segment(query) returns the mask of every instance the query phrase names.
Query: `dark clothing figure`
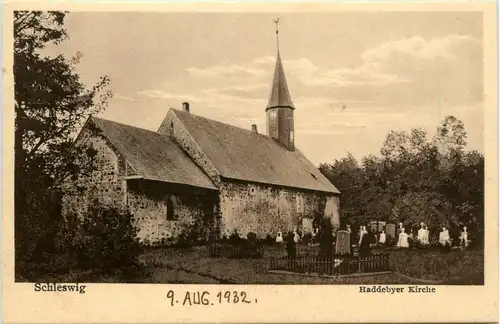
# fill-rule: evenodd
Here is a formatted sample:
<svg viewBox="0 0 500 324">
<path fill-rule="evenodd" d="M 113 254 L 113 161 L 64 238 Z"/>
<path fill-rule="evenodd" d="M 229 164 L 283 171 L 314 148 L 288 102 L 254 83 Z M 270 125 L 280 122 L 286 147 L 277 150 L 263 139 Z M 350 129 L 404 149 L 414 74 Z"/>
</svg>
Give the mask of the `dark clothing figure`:
<svg viewBox="0 0 500 324">
<path fill-rule="evenodd" d="M 370 240 L 370 244 L 377 244 L 378 242 L 378 236 L 376 231 L 374 230 L 372 230 Z"/>
<path fill-rule="evenodd" d="M 350 232 L 350 240 L 351 244 L 355 244 L 355 242 L 357 242 L 356 232 Z"/>
<path fill-rule="evenodd" d="M 361 257 L 366 256 L 370 254 L 370 243 L 372 240 L 372 235 L 370 232 L 363 235 L 360 246 L 359 247 L 359 253 Z"/>
<path fill-rule="evenodd" d="M 328 257 L 332 256 L 333 252 L 333 244 L 334 240 L 333 233 L 333 229 L 329 219 L 324 219 L 322 225 L 320 240 L 320 251 L 321 257 Z"/>
<path fill-rule="evenodd" d="M 294 234 L 293 232 L 289 232 L 287 236 L 287 246 L 286 246 L 288 257 L 296 258 L 296 244 L 294 240 Z"/>
</svg>

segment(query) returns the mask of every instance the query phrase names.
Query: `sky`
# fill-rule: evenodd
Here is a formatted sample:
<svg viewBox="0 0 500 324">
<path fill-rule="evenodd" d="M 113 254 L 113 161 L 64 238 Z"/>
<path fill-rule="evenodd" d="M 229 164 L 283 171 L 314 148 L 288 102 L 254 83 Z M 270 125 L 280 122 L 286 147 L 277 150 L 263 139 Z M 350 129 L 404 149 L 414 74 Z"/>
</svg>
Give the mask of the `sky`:
<svg viewBox="0 0 500 324">
<path fill-rule="evenodd" d="M 181 109 L 182 102 L 189 101 L 192 113 L 248 129 L 255 123 L 260 133 L 265 133 L 265 109 L 270 93 L 276 55 L 275 17 L 280 17 L 280 51 L 291 97 L 295 107 L 295 145 L 314 163 L 330 163 L 351 153 L 358 158 L 371 154 L 377 155 L 389 130 L 409 130 L 413 128 L 424 128 L 432 135 L 440 121 L 447 115 L 454 115 L 464 122 L 468 135 L 468 147 L 483 152 L 483 67 L 482 16 L 481 12 L 339 12 L 317 13 L 193 13 L 73 12 L 68 15 L 65 25 L 70 39 L 50 50 L 70 55 L 81 52 L 83 56 L 77 70 L 85 84 L 92 85 L 103 75 L 109 76 L 114 97 L 101 117 L 156 131 L 170 108 Z"/>
</svg>

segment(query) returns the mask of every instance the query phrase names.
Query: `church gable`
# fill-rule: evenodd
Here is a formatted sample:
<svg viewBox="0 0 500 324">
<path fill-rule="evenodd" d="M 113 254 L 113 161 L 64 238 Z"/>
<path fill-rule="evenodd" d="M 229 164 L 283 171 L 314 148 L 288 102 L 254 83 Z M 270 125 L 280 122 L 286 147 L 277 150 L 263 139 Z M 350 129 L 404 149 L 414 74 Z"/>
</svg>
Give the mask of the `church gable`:
<svg viewBox="0 0 500 324">
<path fill-rule="evenodd" d="M 99 128 L 89 119 L 84 126 L 75 142 L 75 146 L 92 148 L 97 152 L 93 159 L 95 167 L 90 172 L 74 177 L 67 178 L 62 185 L 63 194 L 62 197 L 62 214 L 65 217 L 77 217 L 81 219 L 86 215 L 91 205 L 96 200 L 103 204 L 120 208 L 125 208 L 124 195 L 126 188 L 123 178 L 126 173 L 126 162 L 123 157 L 113 144 L 109 141 Z"/>
<path fill-rule="evenodd" d="M 214 184 L 219 185 L 220 183 L 220 178 L 221 174 L 210 159 L 205 153 L 191 133 L 186 127 L 186 125 L 178 118 L 173 109 L 170 109 L 158 130 L 158 133 L 162 135 L 171 137 L 182 150 L 187 153 L 197 166 L 207 174 Z"/>
<path fill-rule="evenodd" d="M 178 147 L 176 143 L 169 137 L 150 131 L 114 122 L 98 118 L 92 117 L 92 122 L 101 130 L 103 134 L 124 158 L 127 162 L 127 168 L 131 168 L 131 172 L 127 172 L 128 176 L 140 177 L 144 179 L 198 187 L 216 190 L 215 186 L 205 173 L 192 162 L 190 157 Z"/>
</svg>

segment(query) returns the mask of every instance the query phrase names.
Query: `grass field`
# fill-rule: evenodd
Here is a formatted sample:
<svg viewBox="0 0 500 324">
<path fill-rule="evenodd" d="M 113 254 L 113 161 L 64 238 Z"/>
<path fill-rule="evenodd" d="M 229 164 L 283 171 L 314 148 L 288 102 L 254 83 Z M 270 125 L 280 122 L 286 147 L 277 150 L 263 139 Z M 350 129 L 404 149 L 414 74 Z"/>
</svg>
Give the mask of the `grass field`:
<svg viewBox="0 0 500 324">
<path fill-rule="evenodd" d="M 269 257 L 286 256 L 285 245 L 266 246 L 263 259 L 241 259 L 213 258 L 209 257 L 208 246 L 203 246 L 188 248 L 165 248 L 147 249 L 140 255 L 139 260 L 140 267 L 124 269 L 116 269 L 110 272 L 72 269 L 45 272 L 41 269 L 17 281 L 85 282 L 124 282 L 147 283 L 198 284 L 409 284 L 414 283 L 470 285 L 483 284 L 484 260 L 483 251 L 477 250 L 444 252 L 437 250 L 386 250 L 390 255 L 391 268 L 396 272 L 405 276 L 395 274 L 369 275 L 334 278 L 329 278 L 314 276 L 302 276 L 290 274 L 276 274 L 268 273 Z M 299 255 L 316 254 L 318 248 L 299 245 L 298 251 Z M 382 251 L 373 250 L 374 254 Z"/>
<path fill-rule="evenodd" d="M 141 262 L 145 265 L 152 267 L 154 273 L 159 269 L 167 268 L 180 270 L 222 282 L 238 284 L 375 284 L 397 284 L 420 283 L 413 280 L 393 274 L 370 276 L 346 277 L 338 278 L 308 277 L 303 276 L 271 274 L 267 272 L 270 257 L 282 256 L 287 254 L 283 245 L 267 247 L 263 259 L 242 259 L 212 258 L 208 257 L 207 247 L 198 247 L 187 250 L 173 249 L 155 249 L 147 251 L 141 256 Z M 391 267 L 399 273 L 409 277 L 448 284 L 483 284 L 484 263 L 482 251 L 455 251 L 451 252 L 408 250 L 389 250 Z M 315 254 L 314 248 L 307 248 L 302 245 L 299 249 L 299 254 Z M 156 275 L 156 279 L 160 282 L 169 282 L 169 277 Z"/>
</svg>

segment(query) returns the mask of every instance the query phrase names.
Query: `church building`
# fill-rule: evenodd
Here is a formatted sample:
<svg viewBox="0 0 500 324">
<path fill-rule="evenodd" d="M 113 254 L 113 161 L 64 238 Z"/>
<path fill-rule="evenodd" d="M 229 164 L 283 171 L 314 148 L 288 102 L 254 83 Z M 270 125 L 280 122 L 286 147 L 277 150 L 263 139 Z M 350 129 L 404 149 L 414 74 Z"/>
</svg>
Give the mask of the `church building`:
<svg viewBox="0 0 500 324">
<path fill-rule="evenodd" d="M 140 242 L 149 245 L 174 243 L 194 237 L 200 239 L 237 233 L 244 238 L 250 231 L 262 238 L 297 228 L 307 232 L 312 230 L 312 219 L 318 215 L 328 218 L 335 227 L 339 227 L 339 190 L 295 147 L 294 118 L 294 106 L 288 88 L 278 47 L 273 81 L 268 106 L 262 108 L 267 128 L 265 134 L 258 133 L 256 125 L 244 129 L 200 116 L 186 103 L 182 103 L 182 110 L 170 109 L 156 132 L 143 129 L 91 116 L 86 122 L 74 144 L 92 147 L 97 151 L 96 161 L 97 167 L 90 175 L 68 181 L 64 187 L 63 204 L 63 214 L 84 217 L 93 201 L 98 200 L 102 203 L 129 211 L 134 217 Z"/>
</svg>

